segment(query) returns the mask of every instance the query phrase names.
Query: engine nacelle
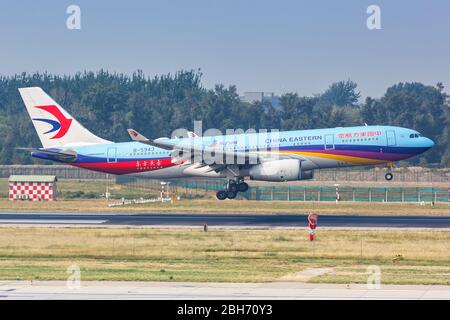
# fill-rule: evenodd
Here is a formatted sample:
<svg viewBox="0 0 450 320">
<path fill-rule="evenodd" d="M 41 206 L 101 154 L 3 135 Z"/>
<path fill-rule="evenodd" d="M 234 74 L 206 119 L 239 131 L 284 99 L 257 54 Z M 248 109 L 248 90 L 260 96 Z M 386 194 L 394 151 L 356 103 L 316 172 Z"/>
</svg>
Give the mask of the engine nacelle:
<svg viewBox="0 0 450 320">
<path fill-rule="evenodd" d="M 249 171 L 249 175 L 252 180 L 271 181 L 284 181 L 307 180 L 313 178 L 313 170 L 301 171 L 301 161 L 294 159 L 283 159 L 281 160 L 277 160 L 265 162 L 255 166 L 251 167 Z"/>
</svg>

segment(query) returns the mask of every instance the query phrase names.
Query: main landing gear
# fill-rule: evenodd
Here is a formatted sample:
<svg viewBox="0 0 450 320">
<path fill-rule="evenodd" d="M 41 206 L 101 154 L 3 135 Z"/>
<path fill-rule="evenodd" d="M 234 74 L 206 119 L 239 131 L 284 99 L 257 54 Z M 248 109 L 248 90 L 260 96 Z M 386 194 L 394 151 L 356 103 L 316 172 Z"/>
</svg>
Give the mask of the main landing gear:
<svg viewBox="0 0 450 320">
<path fill-rule="evenodd" d="M 385 175 L 385 179 L 388 181 L 391 181 L 393 179 L 393 175 L 392 170 L 393 164 L 391 163 L 387 163 L 388 170 L 387 171 Z"/>
<path fill-rule="evenodd" d="M 230 180 L 227 185 L 226 190 L 221 190 L 216 193 L 217 200 L 233 199 L 236 197 L 238 192 L 246 192 L 249 188 L 248 184 L 241 180 L 238 181 Z"/>
</svg>

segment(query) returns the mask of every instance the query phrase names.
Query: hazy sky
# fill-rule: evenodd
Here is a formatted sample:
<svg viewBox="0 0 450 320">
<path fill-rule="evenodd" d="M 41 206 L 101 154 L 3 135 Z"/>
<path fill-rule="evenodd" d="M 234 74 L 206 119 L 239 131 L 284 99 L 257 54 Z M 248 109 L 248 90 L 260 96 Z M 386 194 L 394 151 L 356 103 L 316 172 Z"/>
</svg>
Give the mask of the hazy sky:
<svg viewBox="0 0 450 320">
<path fill-rule="evenodd" d="M 409 0 L 374 1 L 358 0 L 273 1 L 257 0 L 173 0 L 121 1 L 47 0 L 31 1 L 20 0 L 10 1 L 0 0 L 0 74 L 42 71 L 59 74 L 98 69 L 128 73 L 141 69 L 148 75 L 171 73 L 180 69 L 202 69 L 203 83 L 208 89 L 217 83 L 236 84 L 239 91 L 272 91 L 276 93 L 295 91 L 302 95 L 309 95 L 324 91 L 331 82 L 349 78 L 357 82 L 363 96 L 381 97 L 387 87 L 402 81 L 418 81 L 433 85 L 441 80 L 447 88 L 450 84 L 450 0 L 419 1 Z M 66 26 L 67 6 L 77 4 L 81 9 L 81 30 L 68 30 Z M 381 7 L 381 30 L 369 30 L 366 25 L 367 15 L 366 10 L 372 3 Z"/>
</svg>

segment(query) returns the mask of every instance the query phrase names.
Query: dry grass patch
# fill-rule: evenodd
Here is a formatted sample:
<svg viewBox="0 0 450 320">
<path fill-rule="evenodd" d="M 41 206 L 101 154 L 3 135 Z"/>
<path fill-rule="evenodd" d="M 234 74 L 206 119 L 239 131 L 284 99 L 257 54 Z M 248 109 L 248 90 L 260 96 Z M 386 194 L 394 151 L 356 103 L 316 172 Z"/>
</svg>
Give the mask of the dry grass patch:
<svg viewBox="0 0 450 320">
<path fill-rule="evenodd" d="M 206 233 L 194 230 L 114 229 L 88 228 L 0 228 L 0 279 L 34 279 L 63 280 L 67 278 L 66 268 L 74 264 L 80 266 L 83 280 L 131 280 L 249 282 L 274 281 L 309 268 L 332 268 L 332 273 L 313 277 L 308 281 L 349 283 L 354 282 L 365 282 L 367 278 L 366 269 L 368 265 L 379 265 L 383 272 L 383 283 L 432 283 L 449 284 L 450 260 L 450 231 L 353 231 L 319 230 L 318 239 L 315 243 L 309 242 L 306 231 L 289 230 L 211 230 Z M 399 254 L 401 259 L 393 261 Z"/>
<path fill-rule="evenodd" d="M 421 205 L 417 203 L 390 203 L 342 202 L 338 204 L 326 202 L 280 201 L 258 201 L 236 200 L 225 201 L 211 200 L 183 200 L 174 202 L 174 204 L 157 202 L 138 205 L 132 205 L 121 207 L 108 207 L 106 200 L 63 200 L 52 202 L 15 202 L 0 198 L 0 212 L 83 212 L 115 212 L 148 213 L 154 212 L 163 213 L 246 213 L 273 214 L 281 213 L 292 214 L 304 214 L 311 211 L 321 214 L 374 215 L 415 215 L 446 216 L 450 215 L 450 204 L 440 203 L 434 207 Z"/>
</svg>

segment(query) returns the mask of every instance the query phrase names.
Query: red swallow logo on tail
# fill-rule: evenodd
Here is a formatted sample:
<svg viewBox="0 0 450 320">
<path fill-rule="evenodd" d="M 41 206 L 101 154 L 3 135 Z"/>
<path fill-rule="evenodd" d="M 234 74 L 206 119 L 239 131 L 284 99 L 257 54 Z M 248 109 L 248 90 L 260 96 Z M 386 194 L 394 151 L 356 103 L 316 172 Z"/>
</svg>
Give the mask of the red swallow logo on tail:
<svg viewBox="0 0 450 320">
<path fill-rule="evenodd" d="M 49 119 L 35 118 L 33 120 L 45 122 L 53 126 L 49 131 L 43 133 L 46 134 L 57 131 L 55 135 L 49 139 L 56 139 L 64 137 L 68 131 L 70 127 L 72 120 L 65 117 L 58 107 L 55 105 L 45 105 L 43 106 L 37 106 L 35 107 L 45 111 L 49 113 L 55 117 L 57 121 Z"/>
</svg>

